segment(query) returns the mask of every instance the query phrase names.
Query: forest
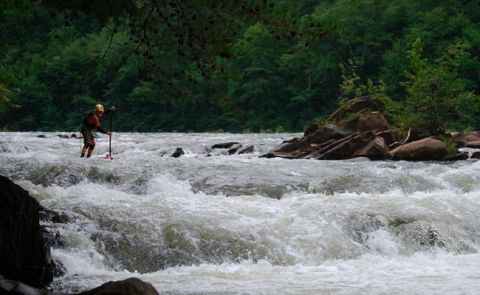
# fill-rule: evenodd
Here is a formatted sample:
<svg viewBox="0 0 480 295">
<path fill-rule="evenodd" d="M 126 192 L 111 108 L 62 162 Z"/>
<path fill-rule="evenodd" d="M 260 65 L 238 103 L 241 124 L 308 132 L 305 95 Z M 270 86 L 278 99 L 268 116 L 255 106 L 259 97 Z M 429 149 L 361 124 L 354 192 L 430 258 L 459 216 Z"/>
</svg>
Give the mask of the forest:
<svg viewBox="0 0 480 295">
<path fill-rule="evenodd" d="M 343 102 L 362 95 L 375 95 L 383 99 L 390 115 L 398 128 L 425 128 L 432 132 L 451 130 L 480 130 L 480 1 L 394 0 L 205 0 L 191 1 L 169 0 L 2 0 L 0 4 L 0 131 L 76 131 L 83 117 L 98 103 L 116 107 L 114 131 L 154 132 L 300 132 L 310 125 L 320 122 Z"/>
</svg>

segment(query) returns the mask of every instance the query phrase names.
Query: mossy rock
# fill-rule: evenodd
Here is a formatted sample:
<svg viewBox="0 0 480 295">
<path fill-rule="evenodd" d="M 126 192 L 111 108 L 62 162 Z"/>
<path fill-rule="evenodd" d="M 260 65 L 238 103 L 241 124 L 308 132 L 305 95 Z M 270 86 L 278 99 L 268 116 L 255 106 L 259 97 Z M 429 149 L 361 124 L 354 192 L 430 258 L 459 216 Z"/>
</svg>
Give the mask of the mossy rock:
<svg viewBox="0 0 480 295">
<path fill-rule="evenodd" d="M 338 122 L 353 115 L 354 116 L 358 116 L 363 113 L 368 113 L 375 112 L 386 113 L 387 109 L 387 105 L 390 103 L 389 98 L 383 95 L 369 95 L 355 98 L 347 101 L 340 106 L 335 112 L 328 117 L 327 121 L 332 122 Z"/>
</svg>

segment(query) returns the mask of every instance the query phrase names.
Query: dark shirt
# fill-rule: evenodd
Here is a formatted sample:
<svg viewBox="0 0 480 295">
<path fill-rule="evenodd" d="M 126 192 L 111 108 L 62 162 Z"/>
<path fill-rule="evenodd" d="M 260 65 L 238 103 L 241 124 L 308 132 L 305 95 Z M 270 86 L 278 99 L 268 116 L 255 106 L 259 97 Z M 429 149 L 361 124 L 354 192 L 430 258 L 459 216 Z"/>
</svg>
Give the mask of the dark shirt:
<svg viewBox="0 0 480 295">
<path fill-rule="evenodd" d="M 108 132 L 102 128 L 101 127 L 101 117 L 97 116 L 95 113 L 91 113 L 83 120 L 83 124 L 88 130 L 92 130 L 95 129 L 100 132 L 105 134 Z M 110 110 L 108 110 L 104 112 L 104 115 L 112 111 Z"/>
</svg>

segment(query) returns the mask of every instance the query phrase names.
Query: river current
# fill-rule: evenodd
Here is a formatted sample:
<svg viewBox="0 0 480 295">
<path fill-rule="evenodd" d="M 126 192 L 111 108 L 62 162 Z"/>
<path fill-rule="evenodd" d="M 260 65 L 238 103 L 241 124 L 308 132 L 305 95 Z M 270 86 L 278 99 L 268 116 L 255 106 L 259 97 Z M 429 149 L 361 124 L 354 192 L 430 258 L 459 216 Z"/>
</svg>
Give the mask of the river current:
<svg viewBox="0 0 480 295">
<path fill-rule="evenodd" d="M 258 157 L 283 141 L 301 134 L 115 133 L 112 142 L 114 161 L 97 157 L 108 151 L 108 137 L 101 135 L 92 159 L 80 158 L 81 139 L 57 137 L 58 133 L 0 133 L 0 174 L 8 177 L 27 190 L 45 207 L 71 216 L 71 222 L 63 224 L 43 223 L 58 239 L 52 250 L 53 258 L 64 266 L 65 275 L 56 278 L 50 287 L 54 293 L 67 294 L 91 289 L 107 281 L 136 277 L 153 284 L 161 294 L 478 294 L 480 285 L 480 162 L 472 160 L 444 163 L 436 162 L 372 161 L 361 159 L 334 161 L 267 159 Z M 228 155 L 226 150 L 209 149 L 212 145 L 232 141 L 255 146 L 252 154 Z M 178 158 L 170 157 L 176 147 L 181 147 L 186 153 Z"/>
</svg>

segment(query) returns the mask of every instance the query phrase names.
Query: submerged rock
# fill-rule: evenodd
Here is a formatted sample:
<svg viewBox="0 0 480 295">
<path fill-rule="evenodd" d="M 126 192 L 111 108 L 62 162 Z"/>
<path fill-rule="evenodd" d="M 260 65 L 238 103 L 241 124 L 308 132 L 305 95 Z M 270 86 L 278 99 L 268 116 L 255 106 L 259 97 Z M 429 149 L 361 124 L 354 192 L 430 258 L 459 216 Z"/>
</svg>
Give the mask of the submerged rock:
<svg viewBox="0 0 480 295">
<path fill-rule="evenodd" d="M 237 153 L 240 154 L 242 154 L 253 153 L 255 149 L 253 145 L 248 145 L 248 146 L 240 148 Z"/>
<path fill-rule="evenodd" d="M 475 159 L 480 159 L 480 152 L 473 152 L 470 158 Z"/>
<path fill-rule="evenodd" d="M 235 145 L 240 144 L 239 142 L 225 142 L 227 143 L 222 143 L 213 145 L 211 148 L 212 149 L 226 149 L 230 148 Z"/>
<path fill-rule="evenodd" d="M 235 154 L 242 146 L 241 144 L 235 144 L 231 146 L 228 150 L 228 154 L 231 155 Z"/>
<path fill-rule="evenodd" d="M 1 220 L 0 225 L 0 255 L 1 259 L 0 268 L 0 272 L 5 278 L 22 282 L 38 288 L 46 286 L 53 278 L 54 264 L 51 257 L 50 249 L 43 237 L 39 222 L 39 211 L 40 207 L 37 201 L 30 196 L 27 191 L 15 184 L 6 177 L 0 176 L 0 216 Z"/>
<path fill-rule="evenodd" d="M 159 294 L 153 286 L 149 283 L 147 283 L 137 278 L 129 278 L 122 281 L 111 281 L 104 284 L 92 290 L 80 293 L 77 295 L 105 295 L 109 294 L 122 295 L 157 295 Z"/>
<path fill-rule="evenodd" d="M 185 154 L 185 153 L 182 148 L 179 147 L 178 146 L 172 155 L 172 157 L 177 158 Z"/>
</svg>

